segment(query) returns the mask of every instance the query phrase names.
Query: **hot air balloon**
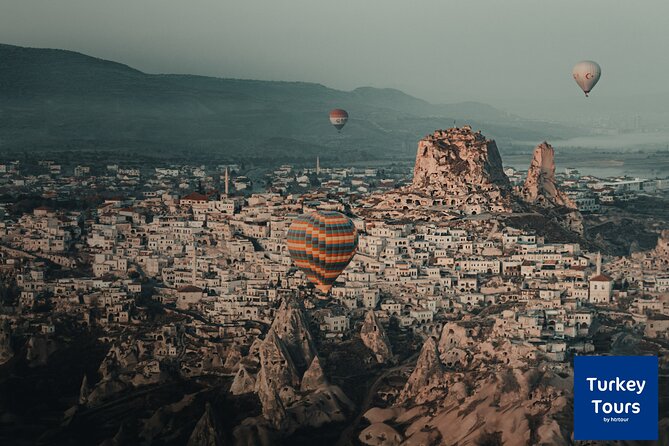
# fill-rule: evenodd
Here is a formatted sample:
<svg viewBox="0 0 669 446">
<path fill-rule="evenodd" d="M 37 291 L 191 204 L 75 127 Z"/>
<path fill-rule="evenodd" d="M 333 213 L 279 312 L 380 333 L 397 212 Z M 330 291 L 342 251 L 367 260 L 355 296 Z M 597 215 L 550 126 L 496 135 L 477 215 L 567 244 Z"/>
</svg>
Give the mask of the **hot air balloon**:
<svg viewBox="0 0 669 446">
<path fill-rule="evenodd" d="M 575 81 L 584 92 L 587 98 L 589 93 L 597 83 L 601 75 L 601 68 L 596 62 L 587 60 L 576 63 L 572 71 L 572 74 Z"/>
<path fill-rule="evenodd" d="M 287 238 L 289 253 L 298 268 L 302 270 L 319 291 L 324 294 L 328 293 L 337 278 L 350 262 L 356 252 L 358 241 L 357 232 L 353 223 L 349 218 L 339 212 L 329 211 L 318 211 L 298 216 L 290 225 Z"/>
<path fill-rule="evenodd" d="M 348 114 L 345 110 L 341 109 L 332 109 L 329 114 L 329 118 L 332 125 L 339 131 L 345 126 L 348 120 Z"/>
</svg>

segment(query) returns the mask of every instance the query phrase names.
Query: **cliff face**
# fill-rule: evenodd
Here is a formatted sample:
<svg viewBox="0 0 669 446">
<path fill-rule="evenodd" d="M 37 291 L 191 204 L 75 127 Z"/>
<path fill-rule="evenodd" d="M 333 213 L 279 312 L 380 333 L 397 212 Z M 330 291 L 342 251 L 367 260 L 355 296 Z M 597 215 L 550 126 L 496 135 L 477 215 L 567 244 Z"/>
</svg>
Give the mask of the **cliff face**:
<svg viewBox="0 0 669 446">
<path fill-rule="evenodd" d="M 473 132 L 469 125 L 462 128 L 453 128 L 446 130 L 438 130 L 419 141 L 417 153 L 412 186 L 436 194 L 468 193 L 478 189 L 483 191 L 494 190 L 498 191 L 510 189 L 510 183 L 503 170 L 502 161 L 495 142 L 487 139 L 479 132 Z"/>
<path fill-rule="evenodd" d="M 554 150 L 552 146 L 544 141 L 535 148 L 526 179 L 522 189 L 522 194 L 524 199 L 529 202 L 547 206 L 563 206 L 571 208 L 576 208 L 576 204 L 557 188 L 555 177 L 555 167 Z"/>
</svg>

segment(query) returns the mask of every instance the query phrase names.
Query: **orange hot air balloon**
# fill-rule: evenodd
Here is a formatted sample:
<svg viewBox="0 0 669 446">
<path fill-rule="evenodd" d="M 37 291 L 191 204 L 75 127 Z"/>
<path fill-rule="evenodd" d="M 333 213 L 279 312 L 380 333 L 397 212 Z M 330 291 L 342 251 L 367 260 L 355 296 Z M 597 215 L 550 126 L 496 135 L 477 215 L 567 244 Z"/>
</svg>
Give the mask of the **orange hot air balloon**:
<svg viewBox="0 0 669 446">
<path fill-rule="evenodd" d="M 347 217 L 339 212 L 329 211 L 318 211 L 302 215 L 293 220 L 288 231 L 288 247 L 290 255 L 296 266 L 304 272 L 309 280 L 322 294 L 327 294 L 337 278 L 346 267 L 355 254 L 358 243 L 358 236 L 353 222 Z"/>
<path fill-rule="evenodd" d="M 345 126 L 348 120 L 348 114 L 345 110 L 341 109 L 332 109 L 329 114 L 329 118 L 332 125 L 339 131 Z"/>
</svg>

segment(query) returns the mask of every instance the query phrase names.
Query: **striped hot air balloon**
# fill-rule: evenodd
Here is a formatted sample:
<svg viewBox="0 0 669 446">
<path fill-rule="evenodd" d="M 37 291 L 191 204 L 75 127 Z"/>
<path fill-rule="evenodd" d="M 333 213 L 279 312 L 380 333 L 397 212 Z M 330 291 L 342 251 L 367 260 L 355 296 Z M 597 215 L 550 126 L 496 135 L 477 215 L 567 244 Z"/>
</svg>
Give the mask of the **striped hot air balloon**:
<svg viewBox="0 0 669 446">
<path fill-rule="evenodd" d="M 332 125 L 339 131 L 345 126 L 348 120 L 348 114 L 345 110 L 341 109 L 332 109 L 329 114 L 329 118 Z"/>
<path fill-rule="evenodd" d="M 320 292 L 326 295 L 333 285 L 336 279 L 346 267 L 356 252 L 358 241 L 357 232 L 353 223 L 349 218 L 339 212 L 327 211 L 316 211 L 296 218 L 291 224 L 288 231 L 288 248 L 295 265 L 305 273 L 309 281 L 313 283 Z"/>
</svg>

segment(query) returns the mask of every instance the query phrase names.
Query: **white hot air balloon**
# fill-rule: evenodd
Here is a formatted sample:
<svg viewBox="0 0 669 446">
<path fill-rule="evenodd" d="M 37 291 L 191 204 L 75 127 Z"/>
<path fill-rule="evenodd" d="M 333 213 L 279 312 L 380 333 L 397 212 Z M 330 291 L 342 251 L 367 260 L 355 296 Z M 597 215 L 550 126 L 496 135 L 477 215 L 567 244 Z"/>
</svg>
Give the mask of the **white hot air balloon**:
<svg viewBox="0 0 669 446">
<path fill-rule="evenodd" d="M 572 70 L 572 74 L 575 81 L 584 92 L 587 98 L 589 93 L 597 83 L 601 75 L 601 70 L 600 65 L 593 61 L 586 60 L 577 63 Z"/>
</svg>

